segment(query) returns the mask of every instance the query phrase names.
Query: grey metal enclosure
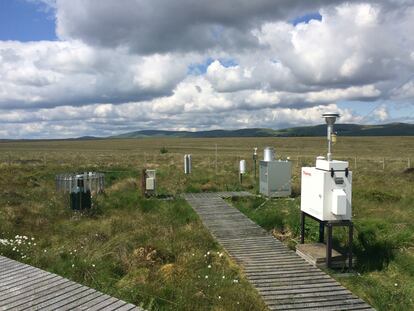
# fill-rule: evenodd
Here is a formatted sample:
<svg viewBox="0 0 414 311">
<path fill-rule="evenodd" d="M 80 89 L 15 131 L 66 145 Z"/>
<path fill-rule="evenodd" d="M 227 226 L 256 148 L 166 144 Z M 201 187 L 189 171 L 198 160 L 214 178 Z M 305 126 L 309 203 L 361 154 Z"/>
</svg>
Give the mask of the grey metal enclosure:
<svg viewBox="0 0 414 311">
<path fill-rule="evenodd" d="M 272 197 L 285 197 L 291 195 L 291 162 L 286 160 L 279 160 L 277 161 L 260 161 L 259 171 L 260 179 L 260 193 L 267 196 Z"/>
</svg>

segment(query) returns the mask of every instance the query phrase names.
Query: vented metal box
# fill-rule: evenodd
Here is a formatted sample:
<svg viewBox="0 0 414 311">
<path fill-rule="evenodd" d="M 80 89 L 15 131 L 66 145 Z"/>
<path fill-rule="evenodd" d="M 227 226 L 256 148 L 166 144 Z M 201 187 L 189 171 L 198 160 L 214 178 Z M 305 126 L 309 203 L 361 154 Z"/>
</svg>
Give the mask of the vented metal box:
<svg viewBox="0 0 414 311">
<path fill-rule="evenodd" d="M 146 171 L 146 190 L 149 191 L 155 192 L 156 188 L 156 170 L 152 170 L 148 169 Z"/>
<path fill-rule="evenodd" d="M 301 211 L 302 211 L 322 221 L 351 220 L 352 216 L 352 172 L 348 170 L 348 162 L 342 161 L 338 161 L 316 160 L 316 167 L 302 167 L 301 192 Z"/>
<path fill-rule="evenodd" d="M 259 171 L 260 179 L 260 193 L 269 197 L 285 197 L 291 195 L 291 162 L 279 160 L 280 161 L 260 161 Z"/>
</svg>

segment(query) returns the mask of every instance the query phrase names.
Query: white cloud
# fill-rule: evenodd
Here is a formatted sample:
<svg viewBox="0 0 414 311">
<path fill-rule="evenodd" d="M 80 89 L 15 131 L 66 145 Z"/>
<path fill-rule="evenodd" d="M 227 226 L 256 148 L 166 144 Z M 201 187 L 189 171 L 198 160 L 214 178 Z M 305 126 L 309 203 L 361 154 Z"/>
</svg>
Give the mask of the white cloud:
<svg viewBox="0 0 414 311">
<path fill-rule="evenodd" d="M 388 110 L 385 105 L 381 105 L 381 106 L 375 109 L 372 115 L 380 121 L 384 121 L 388 119 L 389 115 Z"/>
<path fill-rule="evenodd" d="M 59 41 L 20 42 L 0 40 L 0 117 L 3 127 L 0 133 L 2 137 L 29 137 L 105 135 L 144 128 L 178 129 L 183 128 L 199 129 L 249 127 L 277 127 L 321 123 L 320 114 L 325 108 L 341 110 L 341 122 L 356 122 L 365 120 L 358 116 L 358 109 L 342 110 L 334 103 L 358 101 L 408 103 L 414 98 L 414 38 L 410 35 L 414 27 L 414 2 L 401 0 L 352 2 L 319 0 L 315 1 L 284 0 L 277 3 L 270 0 L 248 1 L 218 1 L 208 2 L 153 0 L 155 1 L 126 0 L 124 5 L 108 0 L 27 0 L 46 4 L 56 15 Z M 290 21 L 298 16 L 319 10 L 322 19 L 294 25 Z M 373 113 L 377 121 L 385 122 L 393 118 L 387 106 L 382 106 Z M 193 73 L 189 68 L 194 65 L 200 68 Z"/>
</svg>

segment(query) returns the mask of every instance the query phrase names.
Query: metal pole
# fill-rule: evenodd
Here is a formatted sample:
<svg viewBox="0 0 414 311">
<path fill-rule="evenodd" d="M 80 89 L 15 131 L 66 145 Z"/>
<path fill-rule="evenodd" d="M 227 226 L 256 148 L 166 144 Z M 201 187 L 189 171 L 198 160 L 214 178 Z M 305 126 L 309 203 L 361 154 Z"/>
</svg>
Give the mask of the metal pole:
<svg viewBox="0 0 414 311">
<path fill-rule="evenodd" d="M 256 168 L 257 162 L 255 157 L 254 162 L 254 180 L 256 180 Z"/>
<path fill-rule="evenodd" d="M 327 160 L 330 161 L 332 160 L 332 155 L 331 151 L 332 147 L 332 139 L 333 125 L 328 124 L 327 129 L 328 148 Z"/>
<path fill-rule="evenodd" d="M 319 243 L 324 243 L 324 230 L 325 224 L 323 222 L 319 222 Z"/>
<path fill-rule="evenodd" d="M 305 225 L 305 213 L 303 212 L 301 212 L 301 217 L 300 222 L 301 220 L 301 224 L 300 231 L 301 229 L 300 236 L 300 244 L 304 244 Z"/>
<path fill-rule="evenodd" d="M 141 184 L 141 186 L 142 196 L 145 197 L 146 191 L 146 169 L 144 168 L 143 170 L 142 168 Z"/>
<path fill-rule="evenodd" d="M 217 176 L 217 164 L 218 166 L 217 159 L 217 155 L 218 157 L 217 152 L 217 144 L 215 144 L 215 172 Z"/>
<path fill-rule="evenodd" d="M 332 224 L 328 223 L 327 225 L 328 229 L 327 243 L 326 250 L 326 264 L 327 268 L 329 268 L 331 267 L 332 253 Z"/>
<path fill-rule="evenodd" d="M 348 268 L 350 272 L 352 270 L 353 260 L 353 253 L 352 249 L 353 241 L 353 223 L 351 222 L 349 226 L 349 237 L 348 241 L 349 245 L 349 254 L 348 252 L 349 261 Z"/>
</svg>

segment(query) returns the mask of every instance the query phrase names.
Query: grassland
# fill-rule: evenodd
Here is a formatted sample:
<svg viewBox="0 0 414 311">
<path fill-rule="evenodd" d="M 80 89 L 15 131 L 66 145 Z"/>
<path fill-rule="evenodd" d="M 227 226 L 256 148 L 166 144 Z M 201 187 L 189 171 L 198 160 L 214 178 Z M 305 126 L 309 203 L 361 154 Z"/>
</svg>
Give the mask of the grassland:
<svg viewBox="0 0 414 311">
<path fill-rule="evenodd" d="M 299 170 L 302 165 L 313 165 L 315 156 L 325 153 L 325 142 L 323 138 L 237 138 L 215 139 L 163 139 L 159 138 L 85 141 L 48 141 L 0 142 L 0 239 L 14 240 L 14 245 L 4 245 L 0 241 L 0 254 L 46 269 L 152 310 L 262 310 L 264 306 L 255 292 L 244 279 L 240 271 L 210 236 L 189 206 L 177 196 L 173 201 L 144 200 L 136 189 L 142 167 L 157 168 L 159 193 L 175 195 L 191 191 L 240 190 L 258 191 L 251 171 L 251 152 L 253 147 L 276 146 L 278 156 L 291 158 L 294 162 L 293 182 L 294 196 L 293 200 L 273 200 L 266 202 L 261 198 L 234 200 L 233 204 L 261 225 L 293 247 L 297 241 L 299 226 Z M 414 171 L 406 169 L 414 152 L 414 137 L 349 138 L 339 139 L 334 151 L 335 157 L 349 160 L 354 173 L 354 191 L 355 251 L 358 261 L 355 276 L 336 278 L 379 310 L 414 310 L 414 244 L 413 240 L 414 194 Z M 93 199 L 95 208 L 87 213 L 74 213 L 67 208 L 67 198 L 54 191 L 54 175 L 59 172 L 92 171 L 106 172 L 107 192 Z M 182 158 L 185 153 L 193 154 L 193 174 L 185 177 L 182 171 Z M 247 159 L 250 171 L 241 186 L 238 182 L 238 163 L 240 159 Z M 342 247 L 346 233 L 339 230 L 335 236 L 335 246 Z M 309 239 L 316 238 L 316 224 L 308 223 L 307 228 Z M 163 147 L 169 151 L 163 154 L 159 153 Z"/>
</svg>

